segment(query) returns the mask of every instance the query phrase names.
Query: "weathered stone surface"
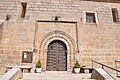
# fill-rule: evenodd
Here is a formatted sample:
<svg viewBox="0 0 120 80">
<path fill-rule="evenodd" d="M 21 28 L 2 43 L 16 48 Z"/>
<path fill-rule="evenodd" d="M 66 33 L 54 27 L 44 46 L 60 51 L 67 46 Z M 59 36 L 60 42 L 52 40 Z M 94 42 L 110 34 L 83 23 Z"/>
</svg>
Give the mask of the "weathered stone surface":
<svg viewBox="0 0 120 80">
<path fill-rule="evenodd" d="M 116 80 L 113 78 L 106 72 L 102 69 L 100 68 L 95 68 L 95 70 L 94 68 L 91 76 L 91 79 L 102 80 Z"/>
<path fill-rule="evenodd" d="M 18 80 L 22 78 L 23 76 L 21 71 L 20 68 L 13 68 L 11 69 L 6 73 L 4 75 L 0 76 L 0 80 Z"/>
<path fill-rule="evenodd" d="M 3 73 L 7 72 L 7 68 L 6 67 L 0 66 L 0 74 L 5 74 Z"/>
<path fill-rule="evenodd" d="M 92 74 L 76 74 L 68 72 L 63 71 L 57 72 L 59 71 L 55 72 L 57 71 L 46 71 L 48 72 L 43 72 L 39 74 L 37 73 L 28 73 L 30 74 L 26 73 L 28 74 L 24 73 L 23 74 L 23 79 L 21 80 L 32 80 L 30 79 L 35 80 L 40 80 L 38 79 L 43 80 L 96 80 L 94 79 L 90 79 L 91 75 Z"/>
</svg>

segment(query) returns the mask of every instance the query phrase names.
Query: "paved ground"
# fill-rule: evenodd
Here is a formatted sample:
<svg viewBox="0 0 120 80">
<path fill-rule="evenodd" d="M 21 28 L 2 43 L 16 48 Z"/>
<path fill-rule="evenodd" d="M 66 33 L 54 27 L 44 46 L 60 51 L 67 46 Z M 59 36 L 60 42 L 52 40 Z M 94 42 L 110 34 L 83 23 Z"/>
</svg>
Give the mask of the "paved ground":
<svg viewBox="0 0 120 80">
<path fill-rule="evenodd" d="M 75 74 L 68 72 L 62 72 L 64 71 L 60 72 L 52 71 L 46 71 L 48 72 L 36 73 L 23 73 L 23 79 L 21 80 L 92 80 L 90 79 L 91 75 L 92 74 Z"/>
</svg>

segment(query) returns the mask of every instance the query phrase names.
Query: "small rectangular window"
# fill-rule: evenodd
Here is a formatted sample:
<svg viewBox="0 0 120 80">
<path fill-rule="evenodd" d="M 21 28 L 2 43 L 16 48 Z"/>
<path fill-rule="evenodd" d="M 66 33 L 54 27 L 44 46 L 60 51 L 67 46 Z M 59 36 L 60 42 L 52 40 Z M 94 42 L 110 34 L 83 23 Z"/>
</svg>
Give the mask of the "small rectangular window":
<svg viewBox="0 0 120 80">
<path fill-rule="evenodd" d="M 91 23 L 96 23 L 95 14 L 96 13 L 90 13 L 86 12 L 86 22 Z"/>
<path fill-rule="evenodd" d="M 27 3 L 21 3 L 22 7 L 22 9 L 21 18 L 25 18 L 26 11 Z"/>
<path fill-rule="evenodd" d="M 23 51 L 22 54 L 22 63 L 32 63 L 33 56 L 33 52 L 31 51 Z"/>
<path fill-rule="evenodd" d="M 116 8 L 112 8 L 112 12 L 113 22 L 119 22 L 119 17 L 118 12 Z"/>
</svg>

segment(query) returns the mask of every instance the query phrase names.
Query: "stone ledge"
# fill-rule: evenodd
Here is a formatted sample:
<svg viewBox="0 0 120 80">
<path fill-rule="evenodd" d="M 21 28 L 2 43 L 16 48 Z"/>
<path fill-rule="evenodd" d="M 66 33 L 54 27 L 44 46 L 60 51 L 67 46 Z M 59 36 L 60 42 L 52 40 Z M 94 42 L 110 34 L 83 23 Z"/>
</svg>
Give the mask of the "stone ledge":
<svg viewBox="0 0 120 80">
<path fill-rule="evenodd" d="M 4 75 L 0 76 L 0 80 L 18 80 L 23 77 L 22 73 L 20 69 L 21 68 L 13 68 L 11 69 L 6 73 Z"/>
<path fill-rule="evenodd" d="M 32 66 L 7 66 L 8 69 L 15 68 L 20 68 L 23 73 L 24 68 L 25 69 L 29 71 L 27 72 L 30 72 L 32 68 Z"/>
<path fill-rule="evenodd" d="M 95 68 L 95 70 L 94 68 L 91 76 L 91 79 L 102 80 L 116 80 L 111 77 L 113 76 L 111 76 L 106 72 L 102 69 L 100 68 Z"/>
</svg>

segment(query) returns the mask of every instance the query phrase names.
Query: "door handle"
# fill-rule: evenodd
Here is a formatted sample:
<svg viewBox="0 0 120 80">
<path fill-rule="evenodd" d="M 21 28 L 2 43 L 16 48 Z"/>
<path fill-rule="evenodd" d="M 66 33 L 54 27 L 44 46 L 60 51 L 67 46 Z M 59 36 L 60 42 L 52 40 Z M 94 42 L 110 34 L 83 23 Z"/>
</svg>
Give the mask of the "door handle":
<svg viewBox="0 0 120 80">
<path fill-rule="evenodd" d="M 59 64 L 59 59 L 58 62 Z"/>
</svg>

